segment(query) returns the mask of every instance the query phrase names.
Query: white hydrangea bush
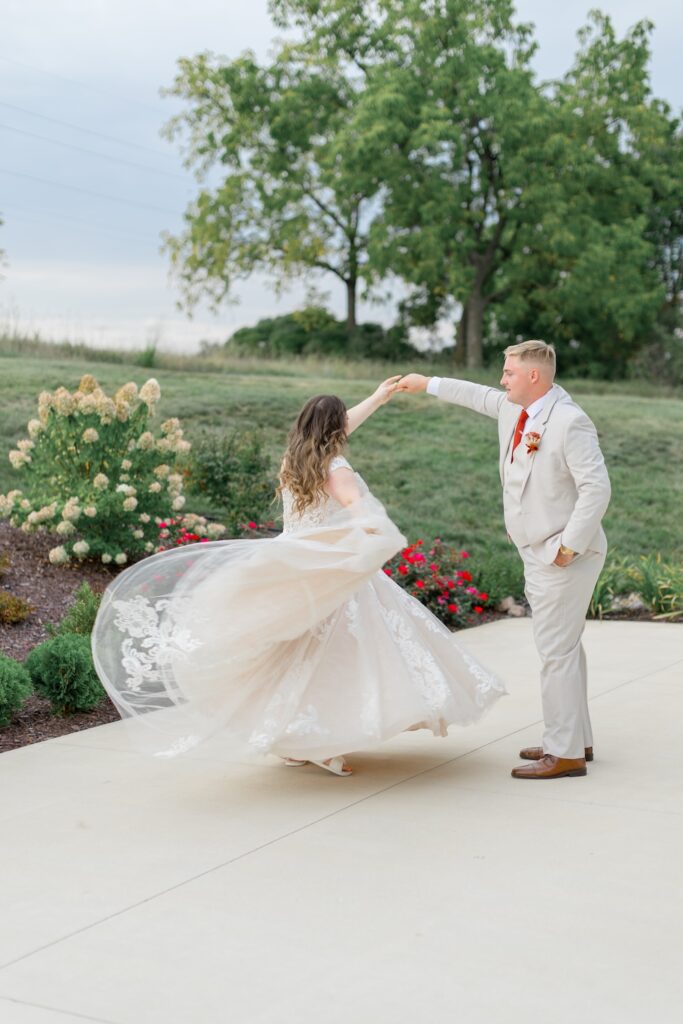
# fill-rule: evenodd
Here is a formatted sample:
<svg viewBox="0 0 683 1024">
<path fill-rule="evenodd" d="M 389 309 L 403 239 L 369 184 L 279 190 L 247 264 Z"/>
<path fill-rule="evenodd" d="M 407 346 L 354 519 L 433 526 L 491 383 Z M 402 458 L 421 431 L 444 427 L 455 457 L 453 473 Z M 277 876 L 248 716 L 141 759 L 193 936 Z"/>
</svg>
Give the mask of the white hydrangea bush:
<svg viewBox="0 0 683 1024">
<path fill-rule="evenodd" d="M 130 381 L 109 398 L 92 375 L 85 375 L 73 393 L 63 387 L 39 394 L 37 418 L 29 420 L 26 438 L 19 441 L 8 459 L 21 478 L 21 487 L 0 496 L 0 514 L 25 532 L 41 530 L 53 533 L 58 544 L 49 551 L 49 561 L 57 565 L 88 558 L 119 566 L 166 548 L 161 534 L 169 517 L 185 519 L 182 460 L 191 449 L 177 418 L 167 419 L 155 433 L 151 424 L 160 395 L 159 383 L 151 378 L 140 389 Z M 194 535 L 201 540 L 218 539 L 226 529 L 222 524 L 208 523 L 203 517 L 186 515 Z"/>
</svg>

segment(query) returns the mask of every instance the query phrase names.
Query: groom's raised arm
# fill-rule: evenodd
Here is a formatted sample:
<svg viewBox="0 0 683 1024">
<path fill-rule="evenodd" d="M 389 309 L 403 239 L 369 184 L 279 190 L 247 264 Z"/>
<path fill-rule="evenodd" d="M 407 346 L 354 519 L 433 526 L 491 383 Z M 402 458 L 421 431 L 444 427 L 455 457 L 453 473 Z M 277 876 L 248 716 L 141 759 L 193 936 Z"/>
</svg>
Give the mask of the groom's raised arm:
<svg viewBox="0 0 683 1024">
<path fill-rule="evenodd" d="M 428 377 L 418 374 L 409 374 L 399 382 L 397 390 L 413 393 L 426 392 L 435 396 L 442 400 L 463 406 L 481 414 L 497 419 L 501 408 L 506 399 L 506 395 L 504 391 L 463 380 L 437 377 Z"/>
</svg>

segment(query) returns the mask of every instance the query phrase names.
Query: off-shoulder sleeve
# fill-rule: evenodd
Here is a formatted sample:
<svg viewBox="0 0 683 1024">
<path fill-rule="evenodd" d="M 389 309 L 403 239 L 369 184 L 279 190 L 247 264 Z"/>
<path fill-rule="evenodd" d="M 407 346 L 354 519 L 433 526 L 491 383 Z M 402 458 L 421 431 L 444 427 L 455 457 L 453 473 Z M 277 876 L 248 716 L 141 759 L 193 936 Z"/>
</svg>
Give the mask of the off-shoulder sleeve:
<svg viewBox="0 0 683 1024">
<path fill-rule="evenodd" d="M 353 469 L 347 459 L 342 456 L 337 456 L 332 459 L 329 468 L 329 472 L 333 472 L 338 469 L 342 468 Z"/>
</svg>

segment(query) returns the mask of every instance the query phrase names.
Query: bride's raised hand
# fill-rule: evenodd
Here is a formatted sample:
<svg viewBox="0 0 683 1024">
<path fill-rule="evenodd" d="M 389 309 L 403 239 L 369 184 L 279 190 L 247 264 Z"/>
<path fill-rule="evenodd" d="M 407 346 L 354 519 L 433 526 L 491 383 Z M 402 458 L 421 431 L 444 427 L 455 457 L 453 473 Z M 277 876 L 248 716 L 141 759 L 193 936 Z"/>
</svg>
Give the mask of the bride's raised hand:
<svg viewBox="0 0 683 1024">
<path fill-rule="evenodd" d="M 377 388 L 373 396 L 378 404 L 383 404 L 389 401 L 396 391 L 401 375 L 395 375 L 384 380 Z"/>
</svg>

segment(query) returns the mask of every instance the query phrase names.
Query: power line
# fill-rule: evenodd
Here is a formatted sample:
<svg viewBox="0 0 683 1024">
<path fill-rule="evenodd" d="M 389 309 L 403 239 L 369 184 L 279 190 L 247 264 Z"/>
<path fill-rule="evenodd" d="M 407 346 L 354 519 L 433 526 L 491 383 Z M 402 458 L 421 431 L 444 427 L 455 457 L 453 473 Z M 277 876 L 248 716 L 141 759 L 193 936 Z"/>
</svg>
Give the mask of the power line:
<svg viewBox="0 0 683 1024">
<path fill-rule="evenodd" d="M 88 90 L 121 102 L 132 103 L 157 113 L 161 113 L 161 108 L 131 97 L 124 97 L 84 82 L 67 77 L 55 72 L 21 61 L 1 55 L 0 58 L 3 62 L 55 78 L 82 89 Z"/>
<path fill-rule="evenodd" d="M 179 211 L 159 207 L 119 197 L 97 192 L 89 189 L 36 176 L 22 172 L 17 172 L 0 167 L 0 173 L 15 177 L 22 178 L 43 184 L 54 186 L 72 191 L 89 195 L 96 198 L 162 213 L 176 217 Z"/>
<path fill-rule="evenodd" d="M 32 138 L 45 141 L 61 147 L 96 156 L 107 161 L 122 164 L 130 167 L 180 180 L 186 182 L 188 178 L 176 172 L 168 171 L 147 166 L 125 159 L 98 152 L 78 145 L 65 142 L 23 129 L 14 127 L 0 122 L 0 129 L 20 134 Z"/>
<path fill-rule="evenodd" d="M 7 204 L 3 203 L 2 212 L 11 214 L 39 221 L 46 217 L 50 219 L 75 223 L 98 232 L 105 231 L 110 233 L 114 232 L 118 236 L 141 242 L 148 242 L 152 239 L 158 243 L 158 232 L 153 232 L 148 236 L 139 235 L 128 232 L 114 225 L 99 223 L 65 214 L 34 207 L 30 209 L 14 203 Z M 11 218 L 5 217 L 5 228 L 11 227 Z"/>
<path fill-rule="evenodd" d="M 170 159 L 170 154 L 150 147 L 106 134 L 65 121 L 13 104 L 0 100 L 0 106 L 53 123 L 118 144 L 143 151 L 152 153 L 165 159 Z"/>
</svg>

